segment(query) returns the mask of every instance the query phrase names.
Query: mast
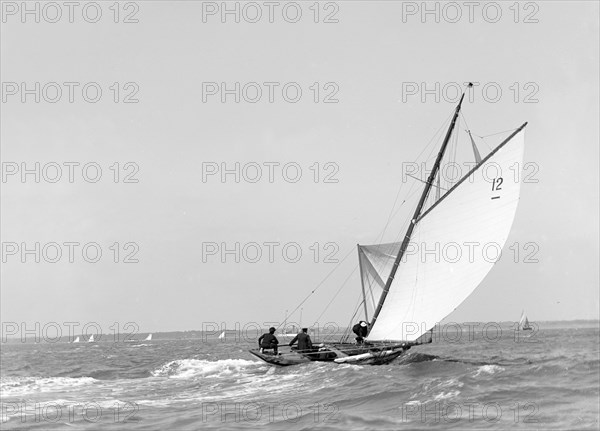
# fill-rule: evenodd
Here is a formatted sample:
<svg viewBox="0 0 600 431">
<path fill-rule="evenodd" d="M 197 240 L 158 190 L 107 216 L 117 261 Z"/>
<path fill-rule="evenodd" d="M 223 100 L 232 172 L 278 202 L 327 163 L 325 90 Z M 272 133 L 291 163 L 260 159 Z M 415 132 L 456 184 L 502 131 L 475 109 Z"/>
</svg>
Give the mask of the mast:
<svg viewBox="0 0 600 431">
<path fill-rule="evenodd" d="M 367 304 L 365 289 L 364 283 L 363 270 L 361 262 L 361 254 L 362 252 L 358 243 L 357 245 L 358 253 L 361 283 L 363 298 L 363 302 L 365 317 L 365 321 L 367 322 L 369 321 L 368 317 Z"/>
<path fill-rule="evenodd" d="M 400 262 L 407 248 L 418 218 L 425 203 L 425 201 L 431 189 L 453 130 L 455 126 L 465 94 L 463 93 L 454 114 L 435 162 L 417 206 L 406 233 L 391 271 L 374 314 L 373 319 L 370 323 L 369 331 L 371 330 L 381 310 L 392 283 Z M 469 83 L 469 88 L 473 85 Z"/>
</svg>

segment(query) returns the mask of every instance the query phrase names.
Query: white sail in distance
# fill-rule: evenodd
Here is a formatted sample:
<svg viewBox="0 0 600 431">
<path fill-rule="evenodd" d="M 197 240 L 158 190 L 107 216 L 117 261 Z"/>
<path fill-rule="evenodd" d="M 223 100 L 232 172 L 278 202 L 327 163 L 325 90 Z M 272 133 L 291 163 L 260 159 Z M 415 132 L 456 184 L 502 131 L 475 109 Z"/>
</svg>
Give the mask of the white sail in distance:
<svg viewBox="0 0 600 431">
<path fill-rule="evenodd" d="M 410 240 L 413 247 L 405 253 L 368 337 L 369 341 L 414 341 L 433 327 L 460 305 L 478 286 L 493 266 L 508 237 L 515 215 L 520 194 L 521 172 L 524 144 L 524 135 L 522 130 L 509 140 L 500 145 L 464 178 L 418 218 Z M 386 282 L 389 273 L 380 275 Z"/>
<path fill-rule="evenodd" d="M 519 326 L 522 326 L 524 321 L 526 318 L 524 310 L 523 309 L 519 322 Z"/>
</svg>

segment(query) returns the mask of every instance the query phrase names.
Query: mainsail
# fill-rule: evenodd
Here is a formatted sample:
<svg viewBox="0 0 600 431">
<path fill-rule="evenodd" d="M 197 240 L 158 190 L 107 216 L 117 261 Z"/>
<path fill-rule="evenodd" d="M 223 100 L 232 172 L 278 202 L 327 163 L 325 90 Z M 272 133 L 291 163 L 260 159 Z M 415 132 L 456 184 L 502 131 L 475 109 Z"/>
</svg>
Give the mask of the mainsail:
<svg viewBox="0 0 600 431">
<path fill-rule="evenodd" d="M 358 247 L 362 252 L 360 262 L 364 286 L 367 276 L 373 280 L 369 286 L 374 286 L 380 297 L 368 337 L 369 341 L 414 341 L 432 328 L 455 309 L 474 291 L 494 265 L 508 237 L 515 215 L 520 193 L 520 172 L 514 168 L 522 166 L 524 140 L 522 131 L 524 124 L 496 148 L 426 211 L 420 215 L 418 206 L 416 218 L 405 239 L 412 244 L 410 253 L 406 252 L 407 242 L 403 253 L 396 252 L 394 258 L 399 259 L 396 272 L 389 273 L 396 261 L 390 258 L 390 251 L 400 244 L 367 246 Z M 434 181 L 430 177 L 429 188 Z"/>
</svg>

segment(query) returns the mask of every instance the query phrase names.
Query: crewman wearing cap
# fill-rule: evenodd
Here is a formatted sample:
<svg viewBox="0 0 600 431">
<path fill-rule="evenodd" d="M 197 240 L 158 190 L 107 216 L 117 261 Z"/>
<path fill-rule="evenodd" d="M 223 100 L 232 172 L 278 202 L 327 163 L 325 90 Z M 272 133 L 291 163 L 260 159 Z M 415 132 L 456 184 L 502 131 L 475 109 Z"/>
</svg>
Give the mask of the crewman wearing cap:
<svg viewBox="0 0 600 431">
<path fill-rule="evenodd" d="M 264 349 L 273 349 L 273 354 L 276 355 L 278 354 L 278 346 L 279 342 L 274 334 L 276 329 L 273 327 L 269 328 L 269 333 L 262 334 L 258 341 L 261 354 L 264 353 Z"/>
<path fill-rule="evenodd" d="M 298 344 L 298 350 L 302 352 L 306 352 L 313 349 L 312 341 L 308 332 L 308 328 L 302 328 L 302 332 L 300 333 L 293 339 L 289 342 L 289 346 L 292 346 L 297 340 Z"/>
<path fill-rule="evenodd" d="M 357 344 L 363 344 L 364 340 L 364 337 L 366 337 L 368 333 L 368 326 L 367 322 L 363 321 L 360 321 L 360 322 L 354 325 L 352 329 L 355 334 L 357 335 L 356 340 Z"/>
</svg>

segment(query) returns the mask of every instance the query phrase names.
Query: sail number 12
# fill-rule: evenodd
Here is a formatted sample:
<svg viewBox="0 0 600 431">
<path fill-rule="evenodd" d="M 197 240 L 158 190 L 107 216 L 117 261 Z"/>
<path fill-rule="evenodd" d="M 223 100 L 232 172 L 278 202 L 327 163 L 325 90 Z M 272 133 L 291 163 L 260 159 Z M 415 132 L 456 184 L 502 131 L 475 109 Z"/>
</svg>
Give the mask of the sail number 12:
<svg viewBox="0 0 600 431">
<path fill-rule="evenodd" d="M 501 177 L 499 177 L 492 180 L 492 191 L 500 191 L 503 182 L 503 178 Z M 492 200 L 497 199 L 501 198 L 500 197 L 499 195 L 495 196 L 492 196 L 491 198 Z"/>
<path fill-rule="evenodd" d="M 492 180 L 492 191 L 496 191 L 501 190 L 501 186 L 503 182 L 503 178 L 501 177 L 499 177 Z"/>
</svg>

